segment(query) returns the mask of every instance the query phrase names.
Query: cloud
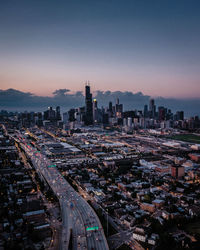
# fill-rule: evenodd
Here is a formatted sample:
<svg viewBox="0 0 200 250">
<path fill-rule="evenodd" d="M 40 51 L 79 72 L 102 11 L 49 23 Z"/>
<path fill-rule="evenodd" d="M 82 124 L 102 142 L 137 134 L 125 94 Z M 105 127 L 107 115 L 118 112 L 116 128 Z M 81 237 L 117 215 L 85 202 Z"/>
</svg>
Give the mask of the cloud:
<svg viewBox="0 0 200 250">
<path fill-rule="evenodd" d="M 56 96 L 64 96 L 69 92 L 71 91 L 68 89 L 59 89 L 57 90 L 56 90 L 52 93 Z"/>
<path fill-rule="evenodd" d="M 6 90 L 0 90 L 0 108 L 8 109 L 11 110 L 15 111 L 20 110 L 44 110 L 49 106 L 60 106 L 64 109 L 68 109 L 72 107 L 75 107 L 80 106 L 84 104 L 84 98 L 83 93 L 79 91 L 73 94 L 69 94 L 70 90 L 66 89 L 59 89 L 53 92 L 54 96 L 53 97 L 41 96 L 37 96 L 31 93 L 27 92 L 23 92 L 18 90 L 13 89 L 10 89 Z"/>
<path fill-rule="evenodd" d="M 23 92 L 18 90 L 12 89 L 8 89 L 6 90 L 0 90 L 0 108 L 15 111 L 22 111 L 26 110 L 39 111 L 43 111 L 49 106 L 54 106 L 52 107 L 60 106 L 63 112 L 73 108 L 84 106 L 84 96 L 82 92 L 78 91 L 72 94 L 69 89 L 58 89 L 53 92 L 53 97 L 37 96 L 29 92 Z M 105 91 L 97 90 L 92 96 L 97 99 L 98 103 L 98 107 L 104 106 L 108 106 L 109 102 L 112 101 L 114 106 L 116 101 L 118 97 L 121 104 L 122 102 L 124 106 L 124 110 L 132 110 L 136 109 L 143 110 L 144 105 L 149 103 L 150 96 L 145 95 L 141 92 L 136 93 L 125 91 L 126 92 L 118 91 Z M 200 103 L 200 99 L 180 99 L 164 98 L 160 97 L 155 99 L 156 106 L 163 106 L 168 108 L 175 112 L 178 110 L 184 110 L 186 115 L 187 116 L 200 115 L 200 111 L 199 109 Z"/>
<path fill-rule="evenodd" d="M 2 97 L 6 96 L 4 97 L 10 97 L 21 98 L 29 96 L 29 97 L 32 96 L 33 96 L 33 94 L 29 92 L 21 92 L 21 91 L 10 88 L 11 89 L 4 90 L 0 90 L 0 96 Z"/>
<path fill-rule="evenodd" d="M 130 92 L 113 91 L 115 92 L 108 91 L 102 92 L 104 91 L 98 91 L 95 93 L 95 97 L 100 105 L 108 105 L 109 102 L 112 101 L 114 105 L 115 104 L 117 99 L 119 98 L 120 103 L 123 103 L 126 110 L 127 109 L 143 109 L 144 104 L 148 103 L 150 97 L 146 95 L 144 95 L 140 92 L 136 93 Z"/>
</svg>

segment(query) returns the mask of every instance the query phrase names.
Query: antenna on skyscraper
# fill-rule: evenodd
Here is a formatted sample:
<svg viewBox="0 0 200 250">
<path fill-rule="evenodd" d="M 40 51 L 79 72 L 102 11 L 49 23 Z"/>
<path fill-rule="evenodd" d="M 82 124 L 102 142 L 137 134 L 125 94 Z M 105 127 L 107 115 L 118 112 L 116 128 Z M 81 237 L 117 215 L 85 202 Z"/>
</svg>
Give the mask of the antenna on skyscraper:
<svg viewBox="0 0 200 250">
<path fill-rule="evenodd" d="M 86 86 L 90 86 L 90 84 L 89 80 L 86 80 L 85 85 Z"/>
</svg>

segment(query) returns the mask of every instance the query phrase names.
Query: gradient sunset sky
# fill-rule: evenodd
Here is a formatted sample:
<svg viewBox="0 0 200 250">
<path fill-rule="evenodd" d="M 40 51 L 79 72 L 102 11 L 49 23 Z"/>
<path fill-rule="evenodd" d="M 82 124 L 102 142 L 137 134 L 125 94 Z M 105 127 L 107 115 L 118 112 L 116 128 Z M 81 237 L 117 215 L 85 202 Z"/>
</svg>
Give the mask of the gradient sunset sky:
<svg viewBox="0 0 200 250">
<path fill-rule="evenodd" d="M 84 82 L 89 79 L 93 90 L 116 90 L 137 92 L 142 91 L 145 95 L 184 98 L 200 98 L 200 0 L 194 0 L 76 0 L 71 1 L 65 0 L 0 0 L 0 89 L 14 88 L 23 91 L 29 91 L 38 95 L 50 95 L 56 89 L 65 88 L 75 91 L 84 89 Z"/>
</svg>

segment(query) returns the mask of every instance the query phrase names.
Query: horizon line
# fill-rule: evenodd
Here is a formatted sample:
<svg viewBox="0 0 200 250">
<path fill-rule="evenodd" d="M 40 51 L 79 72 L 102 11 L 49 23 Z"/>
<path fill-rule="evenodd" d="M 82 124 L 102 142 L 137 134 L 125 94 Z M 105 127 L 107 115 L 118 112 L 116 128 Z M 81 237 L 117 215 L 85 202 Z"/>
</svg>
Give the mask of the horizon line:
<svg viewBox="0 0 200 250">
<path fill-rule="evenodd" d="M 106 89 L 108 90 L 103 90 L 99 89 L 94 91 L 91 90 L 91 93 L 95 95 L 95 93 L 97 93 L 99 91 L 104 93 L 109 92 L 113 93 L 117 92 L 126 93 L 128 92 L 133 94 L 137 94 L 141 93 L 142 95 L 150 98 L 159 99 L 170 99 L 187 100 L 193 100 L 200 99 L 200 97 L 185 97 L 187 96 L 181 97 L 166 96 L 156 95 L 150 95 L 146 94 L 141 91 L 133 92 L 134 91 L 124 90 L 125 91 L 119 90 L 113 90 L 113 91 Z M 28 93 L 34 96 L 43 97 L 47 97 L 52 98 L 56 96 L 56 95 L 52 93 L 55 92 L 57 90 L 63 90 L 63 88 L 56 89 L 49 95 L 39 94 L 35 92 L 23 90 L 18 89 L 14 88 L 10 87 L 12 88 L 0 89 L 1 92 L 5 92 L 11 90 L 18 91 L 22 93 Z M 78 93 L 76 92 L 81 92 L 83 95 L 84 97 L 84 91 L 82 90 L 75 90 L 65 89 L 68 90 L 66 96 L 68 95 L 72 95 Z M 91 85 L 90 86 L 91 88 Z"/>
</svg>

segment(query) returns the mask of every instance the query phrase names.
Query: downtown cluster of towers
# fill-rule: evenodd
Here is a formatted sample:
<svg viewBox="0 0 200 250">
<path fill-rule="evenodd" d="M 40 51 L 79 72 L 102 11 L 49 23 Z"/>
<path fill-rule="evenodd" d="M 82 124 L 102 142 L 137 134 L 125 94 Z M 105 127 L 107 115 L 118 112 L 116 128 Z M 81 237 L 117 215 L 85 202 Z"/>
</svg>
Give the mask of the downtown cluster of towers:
<svg viewBox="0 0 200 250">
<path fill-rule="evenodd" d="M 161 128 L 166 129 L 170 128 L 191 129 L 195 129 L 200 127 L 200 121 L 199 117 L 193 117 L 189 119 L 184 119 L 184 111 L 177 111 L 174 115 L 171 110 L 162 106 L 156 107 L 154 99 L 150 99 L 149 105 L 144 105 L 144 110 L 136 110 L 124 111 L 123 108 L 124 108 L 122 103 L 121 105 L 118 98 L 114 104 L 110 101 L 107 107 L 103 107 L 99 108 L 97 100 L 92 98 L 92 95 L 89 83 L 86 83 L 85 88 L 85 105 L 81 107 L 71 109 L 67 112 L 64 112 L 61 116 L 60 108 L 58 105 L 55 110 L 51 107 L 47 107 L 49 109 L 43 112 L 28 112 L 18 113 L 17 116 L 19 124 L 24 127 L 28 127 L 36 125 L 41 126 L 59 126 L 57 127 L 73 130 L 71 129 L 79 128 L 83 125 L 88 126 L 99 124 L 103 125 L 103 127 L 114 127 L 123 128 L 125 131 L 130 132 L 134 129 L 147 128 Z"/>
<path fill-rule="evenodd" d="M 85 115 L 84 119 L 85 125 L 91 125 L 95 123 L 108 123 L 109 117 L 113 117 L 113 116 L 115 113 L 118 118 L 122 118 L 123 106 L 122 104 L 119 104 L 119 100 L 118 98 L 115 106 L 113 106 L 111 101 L 110 103 L 109 101 L 109 107 L 106 111 L 103 107 L 101 108 L 103 109 L 99 110 L 97 105 L 97 101 L 95 98 L 92 102 L 92 95 L 90 91 L 90 86 L 88 82 L 85 87 Z"/>
<path fill-rule="evenodd" d="M 109 102 L 109 107 L 105 109 L 103 106 L 100 110 L 98 107 L 98 104 L 96 99 L 92 99 L 92 94 L 90 90 L 90 86 L 89 83 L 86 83 L 85 88 L 85 106 L 77 109 L 71 109 L 68 113 L 68 121 L 71 122 L 76 121 L 84 123 L 87 126 L 101 123 L 104 124 L 109 124 L 109 118 L 111 118 L 115 117 L 121 119 L 122 119 L 123 113 L 123 104 L 119 104 L 119 99 L 117 99 L 116 104 L 113 106 L 112 102 Z"/>
<path fill-rule="evenodd" d="M 132 111 L 123 111 L 123 104 L 119 104 L 119 99 L 117 99 L 115 105 L 110 101 L 107 108 L 101 107 L 103 108 L 98 108 L 97 100 L 92 98 L 92 94 L 91 92 L 89 83 L 87 82 L 85 86 L 85 106 L 78 108 L 69 110 L 69 112 L 62 115 L 67 116 L 67 119 L 63 119 L 64 121 L 81 123 L 87 126 L 96 124 L 111 125 L 119 125 L 132 127 L 134 122 L 137 126 L 142 127 L 150 127 L 154 126 L 155 121 L 159 121 L 180 120 L 184 120 L 184 111 L 179 111 L 174 115 L 171 110 L 166 108 L 162 106 L 156 108 L 155 101 L 154 99 L 150 99 L 149 104 L 144 106 L 144 110 L 140 111 L 136 110 Z"/>
</svg>

